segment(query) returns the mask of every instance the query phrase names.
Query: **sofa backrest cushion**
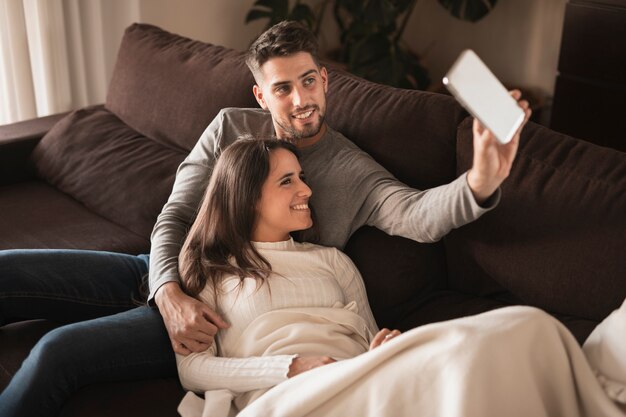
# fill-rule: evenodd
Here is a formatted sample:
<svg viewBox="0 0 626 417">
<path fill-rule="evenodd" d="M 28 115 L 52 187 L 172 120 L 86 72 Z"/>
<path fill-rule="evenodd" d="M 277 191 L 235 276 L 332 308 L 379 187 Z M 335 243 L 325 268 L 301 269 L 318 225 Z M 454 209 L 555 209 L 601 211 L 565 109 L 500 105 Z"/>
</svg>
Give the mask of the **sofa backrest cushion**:
<svg viewBox="0 0 626 417">
<path fill-rule="evenodd" d="M 419 91 L 400 89 L 369 82 L 336 68 L 330 67 L 328 101 L 326 117 L 329 125 L 342 133 L 371 155 L 401 181 L 417 189 L 425 189 L 451 182 L 456 176 L 456 128 L 466 115 L 458 104 L 449 96 Z M 345 249 L 360 270 L 368 289 L 368 297 L 380 326 L 394 327 L 415 307 L 416 301 L 447 281 L 445 253 L 442 243 L 422 244 L 398 237 L 390 237 L 379 231 L 366 227 L 354 234 Z"/>
<path fill-rule="evenodd" d="M 245 63 L 243 56 L 240 52 L 179 36 L 147 24 L 133 24 L 125 30 L 107 96 L 106 107 L 129 126 L 143 135 L 166 145 L 182 150 L 190 151 L 205 128 L 221 109 L 227 107 L 258 107 L 252 92 L 253 78 Z"/>
<path fill-rule="evenodd" d="M 522 302 L 545 309 L 550 312 L 595 320 L 600 320 L 621 304 L 626 294 L 626 154 L 566 136 L 530 122 L 523 133 L 519 151 L 510 176 L 502 185 L 502 199 L 498 207 L 474 223 L 454 231 L 445 239 L 451 286 L 463 292 L 482 295 L 501 296 L 512 294 Z M 472 163 L 471 119 L 460 125 L 457 144 L 458 172 L 465 171 Z"/>
<path fill-rule="evenodd" d="M 336 68 L 330 68 L 327 116 L 328 124 L 343 134 L 372 156 L 400 180 L 413 187 L 425 189 L 450 182 L 456 177 L 455 166 L 456 128 L 466 115 L 462 108 L 449 96 L 421 91 L 400 89 L 369 82 Z"/>
<path fill-rule="evenodd" d="M 134 131 L 112 113 L 100 106 L 95 106 L 72 112 L 56 124 L 42 139 L 33 152 L 32 160 L 39 176 L 65 193 L 84 204 L 90 210 L 144 238 L 149 237 L 155 221 L 171 191 L 176 169 L 187 154 L 162 145 Z"/>
</svg>

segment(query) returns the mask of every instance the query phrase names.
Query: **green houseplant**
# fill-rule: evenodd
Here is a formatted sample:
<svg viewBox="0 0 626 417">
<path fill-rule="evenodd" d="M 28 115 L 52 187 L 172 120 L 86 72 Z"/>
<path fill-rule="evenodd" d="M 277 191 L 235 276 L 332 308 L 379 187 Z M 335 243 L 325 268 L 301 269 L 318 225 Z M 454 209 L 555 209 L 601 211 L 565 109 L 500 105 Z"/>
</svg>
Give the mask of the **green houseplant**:
<svg viewBox="0 0 626 417">
<path fill-rule="evenodd" d="M 327 4 L 332 3 L 334 17 L 340 31 L 340 49 L 333 54 L 332 58 L 346 65 L 348 71 L 372 81 L 403 88 L 426 89 L 430 83 L 426 69 L 422 66 L 418 55 L 411 51 L 402 38 L 410 17 L 419 0 L 324 0 L 316 3 L 316 12 L 308 5 L 296 0 L 291 8 L 289 0 L 257 0 L 246 17 L 246 21 L 269 18 L 268 27 L 282 20 L 296 20 L 304 23 L 318 34 Z M 436 0 L 453 16 L 460 19 L 474 22 L 479 20 L 491 11 L 498 0 Z"/>
</svg>

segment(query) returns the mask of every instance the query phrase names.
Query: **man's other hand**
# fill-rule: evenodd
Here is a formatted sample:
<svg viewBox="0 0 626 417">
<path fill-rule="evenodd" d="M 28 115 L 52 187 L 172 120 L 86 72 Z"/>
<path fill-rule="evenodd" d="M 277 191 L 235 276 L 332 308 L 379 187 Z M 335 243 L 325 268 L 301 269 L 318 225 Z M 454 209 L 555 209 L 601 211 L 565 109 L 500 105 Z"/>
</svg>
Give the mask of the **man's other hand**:
<svg viewBox="0 0 626 417">
<path fill-rule="evenodd" d="M 474 150 L 473 163 L 467 178 L 468 184 L 478 204 L 483 204 L 499 187 L 509 174 L 519 146 L 520 134 L 531 114 L 527 100 L 521 100 L 521 91 L 514 90 L 509 93 L 518 103 L 525 113 L 525 118 L 510 142 L 504 145 L 498 142 L 492 132 L 484 127 L 475 118 L 473 124 L 473 146 Z"/>
<path fill-rule="evenodd" d="M 185 294 L 177 282 L 168 282 L 160 287 L 155 296 L 155 301 L 162 316 L 174 350 L 177 353 L 185 356 L 193 352 L 203 352 L 213 344 L 215 335 L 219 329 L 230 327 L 220 316 L 205 304 Z"/>
</svg>

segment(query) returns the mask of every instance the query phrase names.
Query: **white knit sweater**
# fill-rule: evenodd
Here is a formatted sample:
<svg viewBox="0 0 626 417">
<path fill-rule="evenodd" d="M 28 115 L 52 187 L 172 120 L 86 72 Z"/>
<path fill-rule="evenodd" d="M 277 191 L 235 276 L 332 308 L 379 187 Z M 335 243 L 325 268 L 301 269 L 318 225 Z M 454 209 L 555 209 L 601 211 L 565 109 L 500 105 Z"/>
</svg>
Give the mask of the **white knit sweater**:
<svg viewBox="0 0 626 417">
<path fill-rule="evenodd" d="M 300 307 L 342 307 L 352 301 L 356 302 L 360 314 L 366 322 L 372 334 L 376 334 L 378 329 L 370 309 L 361 275 L 348 257 L 337 249 L 305 243 L 296 243 L 292 239 L 283 242 L 267 243 L 254 243 L 256 250 L 270 262 L 274 273 L 262 287 L 258 288 L 256 279 L 246 277 L 242 287 L 237 276 L 226 277 L 221 284 L 224 293 L 219 295 L 216 307 L 212 288 L 208 286 L 201 292 L 200 298 L 230 324 L 229 328 L 218 332 L 214 345 L 205 352 L 191 354 L 187 356 L 176 355 L 179 377 L 184 388 L 197 392 L 226 388 L 234 392 L 242 392 L 271 387 L 287 379 L 289 367 L 295 355 L 283 355 L 245 358 L 230 358 L 229 352 L 247 326 L 255 319 L 264 313 L 278 309 Z"/>
</svg>

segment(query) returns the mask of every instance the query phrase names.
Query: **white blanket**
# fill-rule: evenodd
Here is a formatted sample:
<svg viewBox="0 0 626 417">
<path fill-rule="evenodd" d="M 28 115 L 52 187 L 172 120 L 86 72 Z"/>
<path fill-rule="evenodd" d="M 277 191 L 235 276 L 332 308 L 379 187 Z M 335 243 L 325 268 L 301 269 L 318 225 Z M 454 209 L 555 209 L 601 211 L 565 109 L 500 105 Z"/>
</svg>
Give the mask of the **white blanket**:
<svg viewBox="0 0 626 417">
<path fill-rule="evenodd" d="M 184 416 L 223 417 L 237 415 L 241 417 L 260 416 L 363 416 L 367 417 L 440 416 L 488 417 L 493 416 L 622 416 L 626 415 L 605 393 L 577 342 L 565 327 L 546 313 L 530 307 L 509 307 L 474 316 L 420 327 L 408 332 L 369 352 L 367 346 L 370 337 L 361 318 L 348 309 L 315 309 L 281 310 L 268 313 L 256 319 L 245 332 L 238 349 L 241 356 L 281 354 L 324 355 L 340 358 L 353 357 L 303 373 L 268 390 L 259 390 L 236 397 L 224 390 L 206 392 L 206 403 L 192 393 L 187 395 L 178 410 Z"/>
</svg>

